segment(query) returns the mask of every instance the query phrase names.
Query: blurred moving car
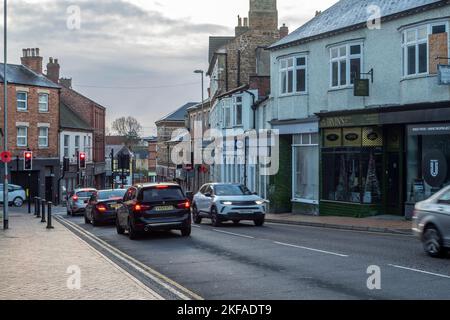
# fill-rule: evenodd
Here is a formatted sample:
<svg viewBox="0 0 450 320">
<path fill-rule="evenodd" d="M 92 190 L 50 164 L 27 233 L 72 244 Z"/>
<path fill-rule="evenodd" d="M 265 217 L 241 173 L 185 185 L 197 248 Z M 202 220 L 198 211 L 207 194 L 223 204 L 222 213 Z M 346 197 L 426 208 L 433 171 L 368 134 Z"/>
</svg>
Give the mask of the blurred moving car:
<svg viewBox="0 0 450 320">
<path fill-rule="evenodd" d="M 139 185 L 129 188 L 122 203 L 117 211 L 116 227 L 118 234 L 124 234 L 127 230 L 130 239 L 135 241 L 142 233 L 156 230 L 166 231 L 171 230 L 180 230 L 183 237 L 188 237 L 191 233 L 191 219 L 190 202 L 186 197 L 182 189 L 178 184 L 168 183 L 160 184 L 147 184 Z"/>
<path fill-rule="evenodd" d="M 229 221 L 233 221 L 236 225 L 241 221 L 247 220 L 254 221 L 256 226 L 263 226 L 265 222 L 265 217 L 266 209 L 265 205 L 267 201 L 254 194 L 245 186 L 238 184 L 224 184 L 215 183 L 204 185 L 194 197 L 192 208 L 194 224 L 200 224 L 203 218 L 211 218 L 213 226 L 218 227 L 222 222 Z"/>
<path fill-rule="evenodd" d="M 121 189 L 117 189 L 113 190 L 102 190 L 92 195 L 87 204 L 84 216 L 86 225 L 91 222 L 93 226 L 97 226 L 101 223 L 115 223 L 116 217 L 116 211 L 122 202 L 125 194 L 127 190 Z"/>
<path fill-rule="evenodd" d="M 78 189 L 72 192 L 69 197 L 67 204 L 67 214 L 70 215 L 74 215 L 80 213 L 84 213 L 89 200 L 91 196 L 97 192 L 97 190 L 92 188 L 81 188 L 83 189 Z"/>
<path fill-rule="evenodd" d="M 26 193 L 23 187 L 17 185 L 9 184 L 8 187 L 8 205 L 13 205 L 16 207 L 22 207 L 24 202 L 26 199 Z M 0 184 L 0 202 L 3 203 L 3 193 L 4 187 L 3 189 L 4 184 Z"/>
<path fill-rule="evenodd" d="M 425 252 L 432 257 L 439 257 L 443 255 L 446 250 L 450 249 L 450 185 L 437 193 L 428 199 L 424 201 L 417 203 L 415 207 L 413 219 L 413 231 L 422 241 Z"/>
</svg>

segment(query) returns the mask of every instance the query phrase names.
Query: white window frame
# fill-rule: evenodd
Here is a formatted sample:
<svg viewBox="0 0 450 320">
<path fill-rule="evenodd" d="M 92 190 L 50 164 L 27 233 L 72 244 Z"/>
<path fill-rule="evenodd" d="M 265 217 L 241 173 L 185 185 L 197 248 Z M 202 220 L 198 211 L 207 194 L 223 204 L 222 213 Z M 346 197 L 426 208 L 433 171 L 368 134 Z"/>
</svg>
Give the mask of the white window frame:
<svg viewBox="0 0 450 320">
<path fill-rule="evenodd" d="M 301 144 L 295 143 L 292 144 L 292 182 L 292 202 L 303 203 L 309 204 L 318 205 L 319 203 L 320 194 L 319 193 L 318 199 L 314 200 L 300 198 L 296 198 L 295 194 L 296 188 L 296 178 L 297 174 L 296 169 L 296 149 L 299 148 L 313 147 L 317 147 L 317 152 L 319 152 L 319 145 L 320 135 L 316 132 L 308 133 L 299 134 L 302 138 Z M 317 135 L 317 143 L 313 143 L 313 138 L 312 140 L 313 135 Z M 303 137 L 308 134 L 309 140 L 304 143 Z M 318 172 L 319 178 L 320 181 L 320 172 Z"/>
<path fill-rule="evenodd" d="M 432 33 L 432 28 L 441 25 L 445 25 L 446 31 L 448 35 L 449 31 L 449 21 L 436 21 L 436 22 L 424 24 L 421 24 L 402 30 L 402 44 L 401 42 L 403 65 L 403 78 L 408 78 L 429 75 L 429 37 Z M 426 61 L 426 67 L 427 71 L 420 73 L 419 70 L 419 45 L 426 43 L 427 54 Z M 415 45 L 415 65 L 416 69 L 414 74 L 408 74 L 408 47 L 413 46 L 411 45 Z M 419 39 L 419 30 L 423 28 L 427 28 L 427 35 L 425 39 Z M 415 40 L 408 42 L 407 36 L 410 31 L 415 31 Z"/>
<path fill-rule="evenodd" d="M 243 95 L 233 96 L 233 114 L 232 118 L 233 126 L 239 127 L 243 126 Z M 238 123 L 237 120 L 237 109 L 239 105 L 241 109 L 241 123 Z M 238 102 L 238 99 L 240 99 L 240 102 Z"/>
<path fill-rule="evenodd" d="M 17 110 L 20 111 L 28 111 L 28 92 L 24 91 L 17 91 L 16 95 L 17 105 Z M 19 94 L 25 94 L 25 100 L 20 100 L 19 98 Z M 25 105 L 25 108 L 21 108 L 19 107 L 19 103 L 23 103 L 24 101 Z"/>
<path fill-rule="evenodd" d="M 39 106 L 38 108 L 39 112 L 41 112 L 45 113 L 49 112 L 49 94 L 45 93 L 40 93 L 38 97 L 38 102 Z M 46 97 L 46 103 L 41 102 L 41 97 Z M 42 108 L 40 107 L 44 105 L 45 104 L 45 108 Z"/>
<path fill-rule="evenodd" d="M 231 128 L 232 126 L 232 107 L 228 105 L 224 105 L 223 108 L 223 127 L 226 128 Z M 227 122 L 227 114 L 229 114 L 229 118 Z"/>
<path fill-rule="evenodd" d="M 64 157 L 69 158 L 70 158 L 70 135 L 64 135 L 63 138 Z M 67 141 L 67 146 L 66 143 L 66 137 L 68 138 Z"/>
<path fill-rule="evenodd" d="M 17 126 L 16 139 L 17 137 L 16 141 L 17 147 L 27 147 L 28 145 L 28 127 L 24 126 Z M 19 135 L 19 129 L 25 129 L 25 135 Z M 19 141 L 19 139 L 25 139 L 25 143 L 24 144 L 20 144 Z"/>
<path fill-rule="evenodd" d="M 279 61 L 279 78 L 280 92 L 279 90 L 281 96 L 285 96 L 303 94 L 308 94 L 308 56 L 303 54 L 304 55 L 298 55 L 287 57 L 281 58 Z M 297 70 L 305 70 L 305 91 L 297 91 Z M 292 87 L 292 92 L 288 92 L 289 82 L 289 72 L 291 71 L 293 72 Z M 297 65 L 297 59 L 305 58 L 305 65 Z M 286 92 L 283 92 L 283 85 L 284 79 L 286 82 Z M 289 66 L 289 62 L 293 62 L 291 66 Z M 283 65 L 285 62 L 286 66 L 284 68 Z"/>
<path fill-rule="evenodd" d="M 329 66 L 330 74 L 330 80 L 329 84 L 331 89 L 353 88 L 354 85 L 351 82 L 351 60 L 360 58 L 360 69 L 362 74 L 364 69 L 363 53 L 364 47 L 363 42 L 357 41 L 359 42 L 351 42 L 344 44 L 333 46 L 329 48 L 330 60 Z M 346 81 L 345 85 L 341 85 L 341 73 L 340 66 L 342 61 L 346 61 Z M 334 61 L 338 63 L 338 86 L 333 86 L 333 65 Z M 360 46 L 360 54 L 351 54 L 351 46 L 357 46 Z M 340 50 L 345 47 L 347 52 L 342 57 L 340 54 Z M 333 57 L 333 50 L 337 50 L 338 54 L 337 57 Z"/>
<path fill-rule="evenodd" d="M 82 151 L 80 149 L 80 137 L 81 136 L 77 135 L 75 137 L 75 145 L 74 143 L 75 149 L 74 148 L 75 153 L 75 157 L 77 157 L 77 152 L 78 152 Z"/>
<path fill-rule="evenodd" d="M 41 148 L 48 148 L 49 146 L 49 128 L 45 126 L 40 126 L 42 127 L 38 127 L 38 147 Z M 44 130 L 42 129 L 46 130 L 46 135 L 41 135 L 41 130 Z M 45 144 L 41 144 L 41 139 L 45 139 L 46 143 Z"/>
</svg>

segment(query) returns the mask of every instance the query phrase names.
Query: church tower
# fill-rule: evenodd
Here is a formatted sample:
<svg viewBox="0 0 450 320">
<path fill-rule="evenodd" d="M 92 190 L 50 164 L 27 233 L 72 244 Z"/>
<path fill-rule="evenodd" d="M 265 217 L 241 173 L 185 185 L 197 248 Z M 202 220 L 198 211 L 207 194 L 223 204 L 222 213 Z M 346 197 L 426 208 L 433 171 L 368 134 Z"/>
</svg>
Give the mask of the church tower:
<svg viewBox="0 0 450 320">
<path fill-rule="evenodd" d="M 250 0 L 249 25 L 250 29 L 258 29 L 262 30 L 273 31 L 278 30 L 278 21 L 277 0 Z"/>
</svg>

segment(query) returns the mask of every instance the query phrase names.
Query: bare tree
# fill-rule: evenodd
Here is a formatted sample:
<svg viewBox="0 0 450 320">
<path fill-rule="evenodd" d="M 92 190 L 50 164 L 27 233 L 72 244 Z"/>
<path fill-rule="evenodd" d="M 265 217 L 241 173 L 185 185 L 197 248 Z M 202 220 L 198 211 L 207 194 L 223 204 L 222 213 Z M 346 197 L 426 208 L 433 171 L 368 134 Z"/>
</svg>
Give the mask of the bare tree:
<svg viewBox="0 0 450 320">
<path fill-rule="evenodd" d="M 142 127 L 138 120 L 132 117 L 122 117 L 115 120 L 112 124 L 112 129 L 118 135 L 126 138 L 128 144 L 132 143 L 139 139 L 142 131 Z"/>
</svg>

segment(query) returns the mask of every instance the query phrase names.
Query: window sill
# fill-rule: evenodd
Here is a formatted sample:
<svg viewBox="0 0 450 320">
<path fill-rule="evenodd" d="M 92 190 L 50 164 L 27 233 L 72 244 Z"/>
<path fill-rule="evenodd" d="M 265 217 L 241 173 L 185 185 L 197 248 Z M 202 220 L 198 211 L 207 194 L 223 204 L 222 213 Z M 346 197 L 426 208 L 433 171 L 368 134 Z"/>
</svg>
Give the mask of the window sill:
<svg viewBox="0 0 450 320">
<path fill-rule="evenodd" d="M 295 92 L 297 93 L 281 94 L 280 93 L 279 98 L 282 98 L 296 96 L 307 96 L 308 94 L 308 92 Z"/>
<path fill-rule="evenodd" d="M 299 199 L 292 199 L 291 202 L 294 203 L 302 203 L 306 204 L 319 205 L 319 201 L 315 200 Z"/>
<path fill-rule="evenodd" d="M 22 109 L 17 109 L 17 112 L 23 113 L 27 113 L 30 111 L 28 110 L 24 110 L 26 109 L 20 110 Z"/>
<path fill-rule="evenodd" d="M 47 111 L 38 111 L 40 115 L 41 114 L 48 114 L 51 112 Z"/>
<path fill-rule="evenodd" d="M 399 81 L 401 82 L 411 80 L 427 78 L 433 78 L 438 76 L 438 74 L 430 74 L 426 73 L 428 74 L 421 74 L 415 75 L 405 76 Z"/>
<path fill-rule="evenodd" d="M 346 85 L 348 86 L 335 87 L 329 88 L 328 93 L 330 93 L 338 91 L 349 90 L 353 90 L 354 88 L 354 86 L 352 85 Z"/>
</svg>

